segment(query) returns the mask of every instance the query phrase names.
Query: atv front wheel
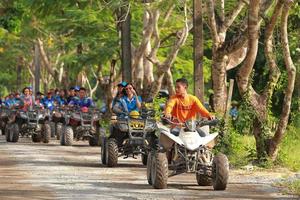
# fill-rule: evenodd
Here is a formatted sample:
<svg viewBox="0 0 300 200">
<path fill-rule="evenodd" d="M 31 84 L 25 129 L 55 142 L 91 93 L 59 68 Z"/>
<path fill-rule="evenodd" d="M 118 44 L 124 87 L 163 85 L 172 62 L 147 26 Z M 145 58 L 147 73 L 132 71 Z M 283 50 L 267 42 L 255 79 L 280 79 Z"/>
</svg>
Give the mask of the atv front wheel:
<svg viewBox="0 0 300 200">
<path fill-rule="evenodd" d="M 107 150 L 106 148 L 107 154 L 107 159 L 106 157 L 107 164 L 109 167 L 113 167 L 117 165 L 118 159 L 118 147 L 117 142 L 114 138 L 110 138 L 109 140 L 108 138 L 107 145 Z"/>
<path fill-rule="evenodd" d="M 158 152 L 156 152 L 152 158 L 151 172 L 151 176 L 152 184 L 155 189 L 163 189 L 167 188 L 168 172 L 168 161 L 166 155 L 166 153 Z"/>
<path fill-rule="evenodd" d="M 152 159 L 154 155 L 154 154 L 153 152 L 149 152 L 149 153 L 147 157 L 147 180 L 149 185 L 152 185 L 152 176 L 151 171 L 152 163 Z"/>
<path fill-rule="evenodd" d="M 11 139 L 11 142 L 18 142 L 19 136 L 19 127 L 17 123 L 15 123 L 11 125 L 10 135 Z"/>
<path fill-rule="evenodd" d="M 212 186 L 212 178 L 206 175 L 202 174 L 200 174 L 196 173 L 196 179 L 199 186 Z"/>
<path fill-rule="evenodd" d="M 107 163 L 107 150 L 106 152 L 107 148 L 107 144 L 106 137 L 102 137 L 101 146 L 101 160 L 102 164 L 106 165 Z"/>
<path fill-rule="evenodd" d="M 214 191 L 215 190 L 225 190 L 226 188 L 229 176 L 229 163 L 227 157 L 223 154 L 219 154 L 213 158 L 213 163 L 212 170 L 213 180 L 212 178 L 213 184 Z"/>
<path fill-rule="evenodd" d="M 66 126 L 65 128 L 64 135 L 65 145 L 68 146 L 72 146 L 73 142 L 73 130 L 71 126 Z"/>
<path fill-rule="evenodd" d="M 56 139 L 59 140 L 60 140 L 60 139 L 62 132 L 62 124 L 61 123 L 56 123 L 55 125 L 55 129 L 56 133 L 55 133 L 56 135 Z"/>
<path fill-rule="evenodd" d="M 52 132 L 51 133 L 51 128 L 50 124 L 46 123 L 45 123 L 42 128 L 41 137 L 42 135 L 42 141 L 45 143 L 49 143 Z"/>
</svg>

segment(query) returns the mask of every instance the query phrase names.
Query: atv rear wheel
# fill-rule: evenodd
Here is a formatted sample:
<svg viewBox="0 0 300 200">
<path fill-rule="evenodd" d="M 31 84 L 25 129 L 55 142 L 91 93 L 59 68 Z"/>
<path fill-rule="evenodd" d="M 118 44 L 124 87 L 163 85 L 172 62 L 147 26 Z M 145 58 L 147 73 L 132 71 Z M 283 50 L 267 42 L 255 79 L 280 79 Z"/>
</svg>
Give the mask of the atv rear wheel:
<svg viewBox="0 0 300 200">
<path fill-rule="evenodd" d="M 206 175 L 202 174 L 200 174 L 196 173 L 196 179 L 199 186 L 212 186 L 212 178 Z"/>
<path fill-rule="evenodd" d="M 167 188 L 168 172 L 168 161 L 166 155 L 166 153 L 158 152 L 156 152 L 152 158 L 151 172 L 151 176 L 152 184 L 155 189 L 163 189 Z"/>
<path fill-rule="evenodd" d="M 51 134 L 51 138 L 54 138 L 56 133 L 56 124 L 54 122 L 50 122 Z"/>
<path fill-rule="evenodd" d="M 7 142 L 11 142 L 11 135 L 10 137 L 11 131 L 11 124 L 7 124 L 5 128 L 5 132 L 6 140 Z"/>
<path fill-rule="evenodd" d="M 107 143 L 107 147 L 106 152 L 107 150 L 107 156 L 106 158 L 107 164 L 109 167 L 113 167 L 117 165 L 118 159 L 118 148 L 117 141 L 113 138 L 109 138 L 111 139 L 108 139 Z"/>
<path fill-rule="evenodd" d="M 92 146 L 98 146 L 99 144 L 99 136 L 97 135 L 92 136 L 94 137 L 89 137 L 89 145 Z"/>
<path fill-rule="evenodd" d="M 56 139 L 59 140 L 60 140 L 60 139 L 62 132 L 62 124 L 61 123 L 56 123 L 55 125 L 55 129 L 56 133 L 55 133 L 56 135 Z"/>
<path fill-rule="evenodd" d="M 41 134 L 32 134 L 31 136 L 32 140 L 34 143 L 41 142 L 42 136 L 41 138 Z"/>
<path fill-rule="evenodd" d="M 65 144 L 65 130 L 66 126 L 62 126 L 60 137 L 60 144 L 64 146 Z"/>
<path fill-rule="evenodd" d="M 11 140 L 11 142 L 18 142 L 19 136 L 19 127 L 17 123 L 13 123 L 11 126 L 10 134 Z"/>
<path fill-rule="evenodd" d="M 107 144 L 106 137 L 102 137 L 101 144 L 101 160 L 102 164 L 106 165 L 107 163 Z"/>
<path fill-rule="evenodd" d="M 213 180 L 212 178 L 213 186 L 214 190 L 225 190 L 226 188 L 229 176 L 229 163 L 227 157 L 223 154 L 219 154 L 213 158 L 213 163 L 212 170 Z"/>
<path fill-rule="evenodd" d="M 147 159 L 147 180 L 149 185 L 152 185 L 152 176 L 151 171 L 152 163 L 152 159 L 154 155 L 154 154 L 153 152 L 149 152 Z"/>
<path fill-rule="evenodd" d="M 142 153 L 141 158 L 143 165 L 147 166 L 145 165 L 147 165 L 148 154 L 143 154 Z"/>
<path fill-rule="evenodd" d="M 65 128 L 64 135 L 65 145 L 68 146 L 72 146 L 73 142 L 73 130 L 71 126 L 66 126 Z"/>
</svg>

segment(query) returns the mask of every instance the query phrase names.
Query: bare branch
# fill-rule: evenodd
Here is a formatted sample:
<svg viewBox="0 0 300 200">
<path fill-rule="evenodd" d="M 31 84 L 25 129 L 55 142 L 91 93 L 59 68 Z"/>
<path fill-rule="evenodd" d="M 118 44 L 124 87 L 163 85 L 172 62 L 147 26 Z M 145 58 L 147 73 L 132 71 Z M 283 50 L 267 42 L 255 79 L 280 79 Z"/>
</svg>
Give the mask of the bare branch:
<svg viewBox="0 0 300 200">
<path fill-rule="evenodd" d="M 232 24 L 236 18 L 242 10 L 243 9 L 245 5 L 244 1 L 240 0 L 236 6 L 225 19 L 223 24 L 222 24 L 220 28 L 220 32 L 226 32 L 227 30 Z"/>
<path fill-rule="evenodd" d="M 215 9 L 214 0 L 208 0 L 207 3 L 208 20 L 208 24 L 211 32 L 212 33 L 212 37 L 214 45 L 218 46 L 220 42 L 220 40 L 218 34 L 218 29 L 215 16 Z"/>
<path fill-rule="evenodd" d="M 289 10 L 293 1 L 291 0 L 286 0 L 282 11 L 281 22 L 280 31 L 281 29 L 281 42 L 283 50 L 285 64 L 288 76 L 288 83 L 285 91 L 285 95 L 282 110 L 278 127 L 274 136 L 272 139 L 272 145 L 270 150 L 269 151 L 269 155 L 272 154 L 270 155 L 276 156 L 276 152 L 275 152 L 284 135 L 287 125 L 290 112 L 292 96 L 294 89 L 295 80 L 296 74 L 296 69 L 291 58 L 290 53 L 288 39 L 288 34 L 287 30 L 288 24 L 288 20 Z"/>
<path fill-rule="evenodd" d="M 267 26 L 265 32 L 265 54 L 266 58 L 269 68 L 270 72 L 269 73 L 269 79 L 267 87 L 265 87 L 264 93 L 263 93 L 266 98 L 269 99 L 271 98 L 275 87 L 280 75 L 280 71 L 278 67 L 277 68 L 276 59 L 273 50 L 273 35 L 274 29 L 276 25 L 276 22 L 281 12 L 283 6 L 283 2 L 282 1 L 278 1 L 276 5 L 270 20 L 267 24 Z"/>
</svg>

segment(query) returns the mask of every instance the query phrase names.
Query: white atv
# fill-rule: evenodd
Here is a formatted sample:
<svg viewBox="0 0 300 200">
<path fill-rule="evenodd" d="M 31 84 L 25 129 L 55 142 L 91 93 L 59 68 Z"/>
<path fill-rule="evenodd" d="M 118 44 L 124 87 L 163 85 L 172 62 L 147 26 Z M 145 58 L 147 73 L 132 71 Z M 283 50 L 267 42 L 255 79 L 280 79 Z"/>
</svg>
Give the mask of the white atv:
<svg viewBox="0 0 300 200">
<path fill-rule="evenodd" d="M 187 121 L 186 123 L 174 123 L 167 119 L 162 120 L 176 128 L 170 128 L 158 122 L 158 126 L 160 133 L 159 143 L 156 148 L 151 151 L 148 156 L 147 169 L 147 175 L 148 183 L 157 189 L 162 189 L 167 188 L 167 181 L 169 177 L 183 173 L 195 173 L 198 185 L 203 186 L 213 186 L 214 190 L 225 190 L 227 185 L 229 174 L 229 163 L 227 157 L 223 154 L 219 153 L 216 157 L 212 152 L 212 148 L 216 137 L 218 133 L 209 134 L 209 125 L 217 125 L 218 120 Z"/>
</svg>

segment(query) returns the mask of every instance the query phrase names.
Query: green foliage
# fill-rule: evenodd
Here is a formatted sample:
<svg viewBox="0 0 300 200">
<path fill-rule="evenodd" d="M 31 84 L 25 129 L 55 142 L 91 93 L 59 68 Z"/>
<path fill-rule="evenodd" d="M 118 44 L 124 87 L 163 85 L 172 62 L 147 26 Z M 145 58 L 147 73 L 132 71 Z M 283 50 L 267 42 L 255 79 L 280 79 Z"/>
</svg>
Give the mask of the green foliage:
<svg viewBox="0 0 300 200">
<path fill-rule="evenodd" d="M 237 132 L 233 127 L 229 125 L 226 130 L 221 130 L 221 135 L 219 136 L 218 143 L 215 148 L 216 151 L 219 152 L 225 153 L 228 157 L 230 162 L 233 167 L 240 167 L 246 165 L 250 162 L 254 160 L 256 158 L 255 141 L 253 136 L 247 135 L 242 135 Z M 224 127 L 221 122 L 220 127 Z"/>
<path fill-rule="evenodd" d="M 286 134 L 280 146 L 280 149 L 278 154 L 277 163 L 283 166 L 295 171 L 299 171 L 300 169 L 300 159 L 299 154 L 300 156 L 300 150 L 299 146 L 300 142 L 300 136 L 299 134 L 300 130 L 299 126 L 297 129 L 295 126 L 289 126 L 287 130 Z"/>
<path fill-rule="evenodd" d="M 294 179 L 290 180 L 285 180 L 281 182 L 276 184 L 276 186 L 280 187 L 281 188 L 285 188 L 282 192 L 284 193 L 296 195 L 300 196 L 300 180 L 298 179 Z"/>
</svg>

